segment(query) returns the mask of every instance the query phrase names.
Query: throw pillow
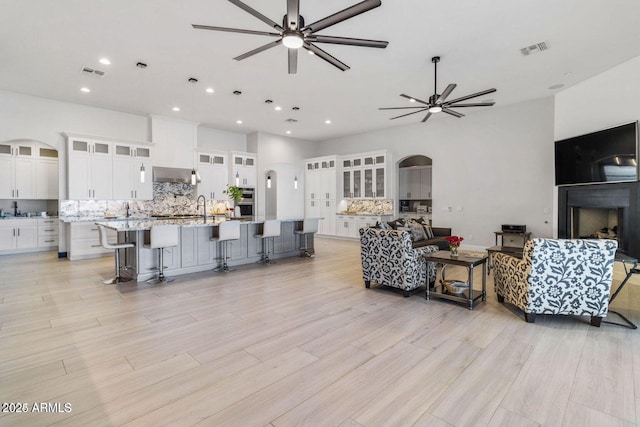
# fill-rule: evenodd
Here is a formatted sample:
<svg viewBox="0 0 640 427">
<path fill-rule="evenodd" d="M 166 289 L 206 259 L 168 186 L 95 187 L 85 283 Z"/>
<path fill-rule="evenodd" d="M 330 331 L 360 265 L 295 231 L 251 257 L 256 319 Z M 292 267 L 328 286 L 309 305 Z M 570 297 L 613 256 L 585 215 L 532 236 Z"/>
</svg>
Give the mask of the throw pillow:
<svg viewBox="0 0 640 427">
<path fill-rule="evenodd" d="M 428 237 L 427 236 L 424 229 L 422 225 L 417 222 L 413 220 L 408 220 L 407 224 L 412 234 L 413 241 L 415 242 L 419 241 L 424 240 Z"/>
<path fill-rule="evenodd" d="M 432 229 L 431 226 L 427 225 L 423 225 L 427 238 L 428 239 L 432 239 L 435 237 Z"/>
<path fill-rule="evenodd" d="M 375 227 L 380 229 L 391 230 L 392 228 L 388 223 L 384 222 L 377 222 L 375 226 Z"/>
</svg>

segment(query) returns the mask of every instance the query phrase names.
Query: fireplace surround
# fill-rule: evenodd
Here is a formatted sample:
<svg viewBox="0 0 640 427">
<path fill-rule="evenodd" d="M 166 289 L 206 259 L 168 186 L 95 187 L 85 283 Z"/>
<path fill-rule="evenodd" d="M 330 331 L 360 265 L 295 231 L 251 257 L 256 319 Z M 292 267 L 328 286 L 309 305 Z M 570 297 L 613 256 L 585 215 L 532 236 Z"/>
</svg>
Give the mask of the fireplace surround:
<svg viewBox="0 0 640 427">
<path fill-rule="evenodd" d="M 640 244 L 639 203 L 637 195 L 640 189 L 640 182 L 625 182 L 623 183 L 609 183 L 585 185 L 565 186 L 558 187 L 558 238 L 576 238 L 572 235 L 575 225 L 575 213 L 579 208 L 612 209 L 617 210 L 618 245 L 620 251 L 640 260 Z"/>
</svg>

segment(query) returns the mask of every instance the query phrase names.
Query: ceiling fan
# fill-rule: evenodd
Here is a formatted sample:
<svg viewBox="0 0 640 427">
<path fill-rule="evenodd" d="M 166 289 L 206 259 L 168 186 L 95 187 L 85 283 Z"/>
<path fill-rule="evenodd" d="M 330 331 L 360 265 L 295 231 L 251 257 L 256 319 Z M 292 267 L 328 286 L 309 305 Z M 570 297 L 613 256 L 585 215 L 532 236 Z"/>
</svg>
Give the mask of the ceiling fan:
<svg viewBox="0 0 640 427">
<path fill-rule="evenodd" d="M 421 122 L 426 122 L 432 114 L 443 112 L 459 118 L 464 117 L 464 115 L 451 109 L 451 108 L 472 107 L 493 106 L 496 102 L 484 102 L 459 104 L 459 102 L 491 93 L 496 92 L 495 88 L 488 89 L 483 91 L 451 100 L 446 101 L 447 98 L 456 87 L 456 84 L 449 84 L 441 95 L 437 93 L 437 64 L 440 60 L 440 56 L 436 56 L 431 59 L 434 64 L 434 94 L 430 96 L 428 102 L 422 100 L 405 94 L 399 95 L 408 99 L 412 102 L 417 102 L 424 105 L 408 107 L 395 107 L 379 108 L 379 110 L 419 109 L 416 111 L 391 118 L 391 120 L 427 111 L 427 113 Z"/>
<path fill-rule="evenodd" d="M 227 0 L 272 27 L 279 32 L 270 32 L 212 26 L 192 24 L 192 28 L 210 30 L 269 36 L 278 39 L 234 58 L 239 61 L 281 44 L 288 48 L 288 74 L 295 74 L 297 70 L 298 49 L 302 47 L 345 72 L 350 67 L 318 47 L 313 43 L 323 43 L 347 45 L 367 47 L 384 48 L 388 45 L 388 41 L 382 41 L 330 36 L 315 34 L 317 32 L 380 6 L 381 0 L 366 0 L 307 25 L 299 12 L 299 0 L 287 0 L 287 10 L 281 25 L 270 19 L 239 0 Z"/>
</svg>

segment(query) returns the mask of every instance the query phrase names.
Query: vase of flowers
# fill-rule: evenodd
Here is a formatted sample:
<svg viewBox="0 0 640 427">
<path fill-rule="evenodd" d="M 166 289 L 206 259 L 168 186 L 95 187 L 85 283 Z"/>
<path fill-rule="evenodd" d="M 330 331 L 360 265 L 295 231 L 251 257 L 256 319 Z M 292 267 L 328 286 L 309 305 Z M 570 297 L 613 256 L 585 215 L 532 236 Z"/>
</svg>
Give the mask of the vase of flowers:
<svg viewBox="0 0 640 427">
<path fill-rule="evenodd" d="M 450 253 L 451 257 L 457 257 L 459 254 L 459 247 L 461 243 L 464 239 L 460 236 L 447 236 L 446 239 L 449 245 Z"/>
<path fill-rule="evenodd" d="M 223 190 L 223 194 L 226 194 L 230 199 L 234 201 L 234 207 L 230 209 L 233 213 L 235 217 L 241 216 L 240 209 L 237 203 L 242 199 L 243 193 L 239 187 L 235 186 L 231 186 L 227 185 L 227 189 Z"/>
</svg>

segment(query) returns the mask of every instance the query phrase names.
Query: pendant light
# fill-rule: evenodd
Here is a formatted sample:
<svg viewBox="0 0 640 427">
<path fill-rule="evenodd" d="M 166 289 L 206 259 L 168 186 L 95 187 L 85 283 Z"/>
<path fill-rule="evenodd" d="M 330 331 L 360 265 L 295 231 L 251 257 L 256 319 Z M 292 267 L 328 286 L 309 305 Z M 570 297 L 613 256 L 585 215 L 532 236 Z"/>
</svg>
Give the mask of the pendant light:
<svg viewBox="0 0 640 427">
<path fill-rule="evenodd" d="M 235 181 L 235 185 L 238 186 L 239 186 L 240 182 L 239 172 L 236 172 Z"/>
<path fill-rule="evenodd" d="M 145 183 L 145 169 L 144 164 L 141 164 L 140 171 L 140 181 L 141 183 Z"/>
<path fill-rule="evenodd" d="M 191 176 L 191 185 L 196 185 L 197 177 L 196 178 L 196 173 L 195 169 L 192 169 Z"/>
<path fill-rule="evenodd" d="M 269 174 L 267 177 L 267 188 L 269 188 L 270 190 L 271 186 L 271 178 Z"/>
<path fill-rule="evenodd" d="M 298 180 L 296 175 L 294 178 L 294 189 L 297 190 L 298 188 Z"/>
</svg>

